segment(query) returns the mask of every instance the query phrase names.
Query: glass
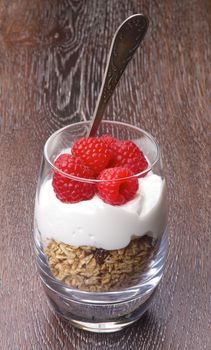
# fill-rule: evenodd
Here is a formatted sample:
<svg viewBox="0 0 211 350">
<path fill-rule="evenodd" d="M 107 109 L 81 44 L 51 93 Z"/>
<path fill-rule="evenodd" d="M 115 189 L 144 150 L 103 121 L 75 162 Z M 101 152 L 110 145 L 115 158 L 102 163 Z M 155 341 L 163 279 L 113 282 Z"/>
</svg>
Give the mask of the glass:
<svg viewBox="0 0 211 350">
<path fill-rule="evenodd" d="M 35 208 L 34 227 L 35 248 L 39 273 L 46 293 L 54 310 L 77 327 L 94 332 L 112 332 L 117 331 L 134 322 L 140 318 L 149 306 L 162 276 L 167 250 L 167 215 L 166 188 L 159 146 L 153 137 L 143 130 L 128 124 L 111 121 L 103 121 L 98 132 L 98 136 L 108 134 L 122 140 L 131 140 L 141 149 L 148 161 L 149 165 L 146 171 L 131 177 L 138 178 L 140 193 L 133 199 L 127 203 L 120 206 L 113 206 L 105 203 L 95 195 L 92 199 L 73 204 L 62 203 L 57 199 L 52 186 L 52 179 L 55 171 L 60 172 L 53 164 L 58 155 L 65 152 L 70 152 L 71 146 L 76 140 L 87 135 L 91 123 L 85 122 L 73 124 L 59 130 L 50 136 L 44 147 L 44 154 L 37 187 Z M 63 173 L 63 176 L 77 182 L 81 188 L 85 185 L 96 187 L 102 180 L 82 179 Z"/>
</svg>

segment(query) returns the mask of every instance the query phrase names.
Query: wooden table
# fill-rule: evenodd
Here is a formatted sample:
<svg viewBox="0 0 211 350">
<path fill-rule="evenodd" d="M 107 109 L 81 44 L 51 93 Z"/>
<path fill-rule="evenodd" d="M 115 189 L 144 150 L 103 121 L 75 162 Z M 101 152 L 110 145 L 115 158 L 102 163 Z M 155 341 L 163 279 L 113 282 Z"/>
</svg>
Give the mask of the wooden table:
<svg viewBox="0 0 211 350">
<path fill-rule="evenodd" d="M 210 4 L 204 0 L 106 0 L 71 1 L 67 0 L 0 0 L 0 7 L 0 186 L 0 213 L 1 217 L 0 264 L 0 350 L 41 349 L 78 349 L 115 349 L 138 350 L 179 349 L 198 350 L 211 348 L 208 302 L 211 258 L 208 195 L 209 188 L 208 175 L 208 130 L 209 126 L 208 99 L 208 75 L 210 66 Z M 139 322 L 119 333 L 107 335 L 89 333 L 75 329 L 51 312 L 40 283 L 36 269 L 32 238 L 34 197 L 44 142 L 53 131 L 72 122 L 89 119 L 92 114 L 99 90 L 111 40 L 116 28 L 127 16 L 140 11 L 149 16 L 150 26 L 146 39 L 128 68 L 107 110 L 105 118 L 126 121 L 140 126 L 153 134 L 159 141 L 163 150 L 165 171 L 169 194 L 169 226 L 170 246 L 165 274 L 152 307 Z"/>
</svg>

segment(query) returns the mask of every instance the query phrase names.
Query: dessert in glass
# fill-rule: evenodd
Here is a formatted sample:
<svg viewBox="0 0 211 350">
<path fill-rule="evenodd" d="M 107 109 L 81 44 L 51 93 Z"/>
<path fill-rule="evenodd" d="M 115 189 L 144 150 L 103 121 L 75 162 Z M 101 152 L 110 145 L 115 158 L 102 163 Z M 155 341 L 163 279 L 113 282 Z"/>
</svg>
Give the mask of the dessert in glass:
<svg viewBox="0 0 211 350">
<path fill-rule="evenodd" d="M 102 121 L 96 137 L 86 138 L 91 122 L 83 122 L 70 125 L 59 130 L 49 137 L 45 145 L 36 196 L 34 226 L 35 247 L 39 272 L 46 293 L 54 310 L 76 326 L 90 331 L 103 332 L 117 331 L 139 319 L 149 306 L 162 276 L 167 249 L 167 219 L 166 186 L 162 168 L 160 149 L 154 138 L 144 130 L 128 124 L 112 121 Z"/>
</svg>

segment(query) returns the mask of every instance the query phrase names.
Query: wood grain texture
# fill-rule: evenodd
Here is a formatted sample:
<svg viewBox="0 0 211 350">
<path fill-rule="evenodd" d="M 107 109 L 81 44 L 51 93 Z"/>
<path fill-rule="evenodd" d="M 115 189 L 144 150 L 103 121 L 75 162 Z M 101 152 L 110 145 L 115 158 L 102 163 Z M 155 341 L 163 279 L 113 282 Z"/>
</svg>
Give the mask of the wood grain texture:
<svg viewBox="0 0 211 350">
<path fill-rule="evenodd" d="M 0 0 L 0 194 L 1 243 L 0 249 L 0 348 L 4 350 L 41 349 L 55 350 L 59 349 L 78 350 L 112 349 L 139 350 L 181 349 L 195 350 L 210 349 L 210 331 L 211 327 L 209 311 L 211 247 L 210 233 L 209 178 L 208 156 L 209 150 L 208 134 L 210 127 L 210 110 L 208 110 L 210 65 L 211 7 L 208 0 L 106 0 L 54 0 Z M 42 150 L 46 138 L 58 128 L 73 122 L 90 118 L 94 109 L 112 36 L 119 24 L 128 16 L 141 11 L 150 17 L 150 27 L 146 38 L 127 70 L 106 112 L 106 118 L 127 121 L 142 127 L 152 133 L 159 141 L 163 150 L 165 170 L 169 194 L 169 227 L 170 245 L 166 271 L 152 306 L 142 319 L 122 332 L 110 335 L 92 334 L 76 329 L 52 313 L 48 305 L 36 271 L 32 237 L 34 197 Z"/>
</svg>

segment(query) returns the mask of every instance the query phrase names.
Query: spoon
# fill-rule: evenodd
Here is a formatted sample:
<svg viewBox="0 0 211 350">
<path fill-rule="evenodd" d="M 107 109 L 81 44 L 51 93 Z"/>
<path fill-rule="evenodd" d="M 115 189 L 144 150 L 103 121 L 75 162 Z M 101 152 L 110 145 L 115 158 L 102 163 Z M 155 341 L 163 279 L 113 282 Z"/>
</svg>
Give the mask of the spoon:
<svg viewBox="0 0 211 350">
<path fill-rule="evenodd" d="M 95 136 L 98 128 L 101 121 L 109 100 L 113 93 L 117 84 L 119 81 L 127 65 L 133 56 L 136 50 L 143 39 L 146 33 L 148 26 L 149 21 L 147 17 L 142 14 L 136 14 L 127 18 L 119 27 L 116 31 L 112 41 L 108 57 L 105 71 L 102 84 L 94 112 L 90 129 L 87 136 Z"/>
</svg>

